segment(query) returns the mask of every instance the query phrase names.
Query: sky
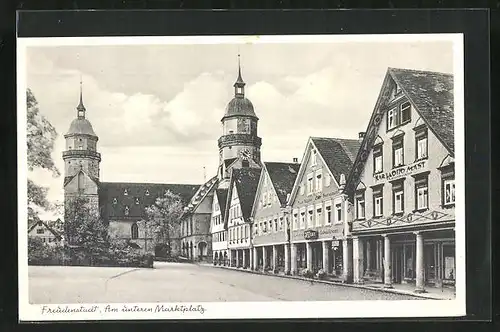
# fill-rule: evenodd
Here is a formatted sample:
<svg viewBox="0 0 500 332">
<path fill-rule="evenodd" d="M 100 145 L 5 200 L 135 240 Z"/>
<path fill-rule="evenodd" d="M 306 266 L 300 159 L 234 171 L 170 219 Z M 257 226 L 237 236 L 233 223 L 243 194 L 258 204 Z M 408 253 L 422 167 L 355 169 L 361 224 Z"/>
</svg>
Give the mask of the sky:
<svg viewBox="0 0 500 332">
<path fill-rule="evenodd" d="M 31 89 L 39 104 L 40 111 L 54 126 L 59 134 L 53 155 L 57 166 L 63 172 L 64 135 L 75 117 L 79 98 L 81 76 L 86 114 L 99 138 L 98 149 L 102 156 L 100 180 L 104 182 L 142 182 L 199 184 L 216 174 L 218 159 L 217 141 L 222 131 L 220 122 L 227 104 L 234 96 L 233 85 L 237 77 L 239 52 L 243 79 L 246 83 L 246 96 L 253 104 L 259 120 L 258 133 L 262 141 L 262 161 L 292 161 L 293 157 L 301 158 L 309 136 L 325 137 L 357 138 L 359 132 L 365 131 L 388 67 L 428 70 L 449 73 L 453 73 L 453 51 L 451 42 L 438 41 L 416 42 L 373 42 L 241 44 L 123 45 L 61 46 L 44 46 L 28 47 L 26 53 L 27 87 Z M 53 202 L 63 201 L 63 175 L 55 179 L 48 171 L 36 170 L 28 175 L 38 184 L 49 188 L 48 199 Z"/>
</svg>

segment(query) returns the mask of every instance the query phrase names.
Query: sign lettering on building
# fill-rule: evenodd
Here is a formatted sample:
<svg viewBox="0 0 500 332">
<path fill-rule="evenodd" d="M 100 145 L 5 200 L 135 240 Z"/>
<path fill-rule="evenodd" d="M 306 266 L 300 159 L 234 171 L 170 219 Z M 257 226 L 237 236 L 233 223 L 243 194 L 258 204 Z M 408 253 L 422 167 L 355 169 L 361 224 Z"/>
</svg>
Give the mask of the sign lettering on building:
<svg viewBox="0 0 500 332">
<path fill-rule="evenodd" d="M 421 161 L 419 161 L 415 163 L 398 168 L 394 169 L 390 171 L 378 174 L 375 174 L 374 177 L 375 181 L 392 180 L 399 178 L 404 177 L 422 169 L 425 167 L 425 160 Z"/>
<path fill-rule="evenodd" d="M 318 232 L 314 230 L 306 230 L 304 233 L 304 239 L 309 240 L 317 239 L 318 237 Z"/>
</svg>

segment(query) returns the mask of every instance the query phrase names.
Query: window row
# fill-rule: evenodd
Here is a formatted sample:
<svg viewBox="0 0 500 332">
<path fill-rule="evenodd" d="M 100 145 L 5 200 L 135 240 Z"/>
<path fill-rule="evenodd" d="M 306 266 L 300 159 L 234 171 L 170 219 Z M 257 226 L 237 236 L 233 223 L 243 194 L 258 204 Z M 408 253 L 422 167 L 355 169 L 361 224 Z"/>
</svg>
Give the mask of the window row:
<svg viewBox="0 0 500 332">
<path fill-rule="evenodd" d="M 127 196 L 128 194 L 128 190 L 126 189 L 124 189 L 123 195 Z M 145 195 L 147 196 L 151 195 L 150 194 L 148 189 L 145 190 Z"/>
<path fill-rule="evenodd" d="M 226 241 L 226 232 L 222 231 L 221 232 L 213 233 L 212 236 L 212 240 L 213 242 L 217 242 Z"/>
<path fill-rule="evenodd" d="M 217 215 L 212 217 L 212 224 L 214 225 L 218 225 L 222 224 L 222 215 Z"/>
<path fill-rule="evenodd" d="M 229 220 L 235 219 L 237 218 L 241 218 L 242 216 L 241 206 L 238 203 L 237 205 L 231 206 L 229 210 Z"/>
<path fill-rule="evenodd" d="M 428 175 L 423 176 L 415 176 L 414 195 L 415 199 L 413 211 L 421 211 L 429 208 L 429 190 Z M 392 214 L 396 215 L 405 213 L 405 198 L 404 179 L 401 180 L 393 182 L 392 187 Z M 442 178 L 442 195 L 441 200 L 444 207 L 454 206 L 455 202 L 455 181 L 453 177 Z M 384 206 L 383 185 L 372 188 L 373 192 L 372 194 L 373 208 L 372 212 L 374 217 L 379 217 L 383 216 L 384 210 Z M 364 190 L 357 193 L 355 201 L 356 207 L 356 219 L 363 219 L 366 217 L 365 204 L 365 193 Z"/>
<path fill-rule="evenodd" d="M 334 211 L 332 211 L 332 206 L 330 202 L 325 203 L 324 212 L 323 209 L 323 205 L 309 206 L 311 207 L 301 209 L 300 211 L 296 209 L 292 212 L 292 221 L 293 229 L 303 229 L 313 227 L 318 227 L 326 225 L 330 225 L 333 223 L 338 224 L 343 222 L 342 213 L 342 204 L 337 202 L 334 206 Z"/>
<path fill-rule="evenodd" d="M 277 218 L 266 220 L 261 221 L 257 221 L 255 222 L 254 231 L 254 235 L 261 235 L 269 233 L 280 232 L 285 230 L 284 219 L 283 217 L 278 217 L 280 218 L 275 217 Z"/>
<path fill-rule="evenodd" d="M 228 237 L 229 243 L 238 243 L 243 241 L 244 240 L 249 240 L 250 236 L 250 229 L 248 224 L 245 224 L 240 226 L 229 228 L 228 233 Z"/>
<path fill-rule="evenodd" d="M 426 159 L 428 156 L 428 136 L 426 128 L 422 128 L 415 131 L 415 161 Z M 400 136 L 393 138 L 392 145 L 392 167 L 394 168 L 402 166 L 405 164 L 404 149 L 404 135 L 400 135 Z M 383 153 L 383 144 L 379 144 L 373 147 L 373 171 L 375 174 L 380 173 L 384 171 L 383 166 L 383 162 L 384 158 Z"/>
<path fill-rule="evenodd" d="M 140 199 L 137 197 L 136 196 L 134 200 L 136 205 L 139 205 L 140 203 Z M 118 201 L 116 197 L 114 198 L 113 199 L 112 204 L 115 205 L 119 204 L 118 203 Z"/>
<path fill-rule="evenodd" d="M 273 201 L 277 199 L 274 194 L 270 189 L 269 191 L 263 192 L 261 198 L 260 202 L 262 207 L 271 206 L 273 202 Z"/>
<path fill-rule="evenodd" d="M 331 178 L 328 173 L 323 177 L 322 170 L 318 170 L 315 172 L 307 175 L 307 181 L 305 185 L 301 184 L 299 190 L 301 195 L 305 194 L 310 195 L 316 193 L 321 193 L 323 189 L 323 185 L 327 187 L 331 185 Z"/>
</svg>

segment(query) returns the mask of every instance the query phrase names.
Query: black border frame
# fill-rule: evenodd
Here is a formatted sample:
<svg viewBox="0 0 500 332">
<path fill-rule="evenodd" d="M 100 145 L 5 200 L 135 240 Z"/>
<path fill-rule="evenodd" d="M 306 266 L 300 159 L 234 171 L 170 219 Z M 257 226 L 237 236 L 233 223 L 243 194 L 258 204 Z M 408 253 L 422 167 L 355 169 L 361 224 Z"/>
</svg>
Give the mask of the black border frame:
<svg viewBox="0 0 500 332">
<path fill-rule="evenodd" d="M 177 10 L 168 12 L 134 11 L 81 11 L 77 12 L 25 11 L 17 14 L 19 36 L 119 36 L 162 35 L 259 34 L 396 33 L 444 33 L 463 32 L 465 36 L 464 48 L 465 52 L 466 159 L 467 243 L 467 317 L 459 320 L 492 320 L 491 295 L 491 212 L 490 199 L 491 183 L 489 110 L 490 104 L 489 67 L 489 12 L 484 10 L 393 10 L 370 10 L 348 11 L 316 10 L 292 11 L 183 11 Z M 1 133 L 7 137 L 1 141 L 10 143 L 2 146 L 6 182 L 10 193 L 17 192 L 16 179 L 16 121 L 16 86 L 8 83 L 15 82 L 15 39 L 11 34 L 0 41 L 0 65 L 7 68 L 6 75 L 2 75 L 8 88 L 0 90 L 2 100 L 8 102 Z M 17 202 L 17 195 L 7 195 L 3 202 L 9 223 L 3 233 L 14 243 L 4 242 L 4 251 L 13 254 L 2 258 L 4 267 L 11 266 L 2 276 L 8 281 L 17 280 L 17 229 L 15 225 Z M 11 321 L 17 321 L 17 306 L 8 306 L 6 300 L 0 315 Z M 10 286 L 1 291 L 17 304 L 17 287 Z M 358 319 L 357 322 L 390 321 L 417 321 L 416 319 Z M 63 0 L 54 6 L 44 1 L 44 8 L 59 9 L 65 5 Z M 179 1 L 164 1 L 176 9 Z M 419 321 L 446 321 L 450 319 L 418 319 Z M 68 2 L 66 8 L 75 8 L 76 1 Z M 321 321 L 348 321 L 344 319 L 326 319 Z M 222 4 L 232 4 L 232 1 L 213 1 Z M 485 5 L 481 0 L 472 5 Z M 31 8 L 43 5 L 31 3 Z M 291 327 L 302 328 L 295 322 Z M 99 1 L 99 6 L 106 6 L 103 1 Z M 116 5 L 122 8 L 127 6 L 123 0 L 123 5 Z M 276 8 L 275 4 L 265 7 Z"/>
</svg>

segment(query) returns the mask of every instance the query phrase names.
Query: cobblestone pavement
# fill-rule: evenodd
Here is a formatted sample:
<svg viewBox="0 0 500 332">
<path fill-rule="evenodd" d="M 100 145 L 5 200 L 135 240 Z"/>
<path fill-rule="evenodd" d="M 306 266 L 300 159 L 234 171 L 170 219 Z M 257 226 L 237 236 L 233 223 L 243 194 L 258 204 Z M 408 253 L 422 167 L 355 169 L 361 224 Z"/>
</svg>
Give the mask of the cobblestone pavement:
<svg viewBox="0 0 500 332">
<path fill-rule="evenodd" d="M 116 303 L 193 302 L 244 301 L 300 301 L 307 300 L 324 301 L 347 300 L 415 300 L 415 297 L 369 290 L 290 279 L 261 275 L 197 265 L 178 263 L 155 263 L 155 269 L 111 268 L 91 267 L 29 266 L 29 295 L 30 303 L 39 304 L 70 303 Z"/>
</svg>

